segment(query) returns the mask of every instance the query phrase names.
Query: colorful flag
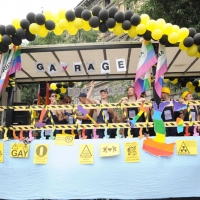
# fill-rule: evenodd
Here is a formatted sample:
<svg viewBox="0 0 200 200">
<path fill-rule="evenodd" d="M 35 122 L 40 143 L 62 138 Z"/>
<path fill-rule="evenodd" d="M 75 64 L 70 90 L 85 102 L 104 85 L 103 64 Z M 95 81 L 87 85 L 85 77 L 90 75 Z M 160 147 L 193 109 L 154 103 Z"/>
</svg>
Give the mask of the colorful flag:
<svg viewBox="0 0 200 200">
<path fill-rule="evenodd" d="M 163 45 L 159 44 L 158 58 L 158 62 L 157 64 L 155 80 L 154 85 L 155 90 L 159 97 L 161 97 L 161 93 L 163 85 L 164 79 L 164 75 L 167 71 L 167 58 L 165 49 L 165 45 Z"/>
<path fill-rule="evenodd" d="M 144 82 L 143 91 L 141 92 L 144 92 L 151 88 L 151 69 L 147 71 L 144 78 Z"/>
<path fill-rule="evenodd" d="M 7 60 L 7 63 L 6 61 L 4 66 L 3 64 L 2 70 L 1 73 L 2 71 L 0 82 L 0 91 L 1 93 L 5 80 L 7 80 L 7 75 L 10 69 L 11 64 L 13 60 L 14 51 L 14 47 L 11 51 Z"/>
<path fill-rule="evenodd" d="M 21 69 L 21 49 L 18 47 L 14 47 L 15 49 L 13 61 L 9 71 L 9 75 L 10 75 L 16 72 L 16 71 L 20 71 Z"/>
<path fill-rule="evenodd" d="M 135 80 L 135 86 L 134 84 L 136 94 L 138 98 L 139 98 L 145 87 L 144 84 L 145 75 L 152 67 L 154 65 L 157 63 L 157 58 L 152 44 L 150 41 L 146 41 L 144 40 L 142 44 L 141 53 L 140 52 L 139 62 L 137 68 Z M 148 77 L 149 72 L 146 76 Z M 147 80 L 149 81 L 150 79 L 148 78 Z"/>
</svg>

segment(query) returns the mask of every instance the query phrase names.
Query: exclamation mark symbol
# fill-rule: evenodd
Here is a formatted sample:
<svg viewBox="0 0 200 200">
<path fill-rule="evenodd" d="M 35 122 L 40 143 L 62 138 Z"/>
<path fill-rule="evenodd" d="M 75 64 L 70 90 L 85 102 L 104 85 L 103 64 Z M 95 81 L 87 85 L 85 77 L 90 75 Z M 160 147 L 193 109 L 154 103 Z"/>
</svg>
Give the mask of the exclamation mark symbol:
<svg viewBox="0 0 200 200">
<path fill-rule="evenodd" d="M 39 156 L 41 156 L 41 158 L 44 154 L 44 147 L 40 147 Z"/>
</svg>

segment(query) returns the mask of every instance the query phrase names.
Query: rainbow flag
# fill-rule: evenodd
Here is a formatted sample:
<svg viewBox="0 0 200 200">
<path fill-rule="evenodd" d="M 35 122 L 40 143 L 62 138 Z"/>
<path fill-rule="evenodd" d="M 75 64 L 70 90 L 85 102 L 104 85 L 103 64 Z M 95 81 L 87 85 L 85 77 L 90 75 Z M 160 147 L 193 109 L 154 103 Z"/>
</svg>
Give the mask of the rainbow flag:
<svg viewBox="0 0 200 200">
<path fill-rule="evenodd" d="M 161 97 L 161 93 L 163 85 L 164 79 L 164 75 L 167 71 L 167 58 L 166 54 L 165 45 L 163 45 L 159 44 L 158 58 L 158 62 L 157 64 L 155 80 L 154 85 L 155 90 L 159 97 Z"/>
<path fill-rule="evenodd" d="M 21 69 L 21 49 L 17 47 L 13 47 L 15 48 L 14 57 L 12 64 L 9 71 L 8 75 L 10 75 L 16 72 L 16 71 L 20 71 Z"/>
<path fill-rule="evenodd" d="M 6 62 L 5 63 L 2 67 L 1 73 L 2 71 L 0 82 L 0 92 L 1 92 L 4 85 L 5 80 L 9 79 L 8 78 L 7 76 L 9 72 L 11 66 L 12 60 L 13 62 L 14 49 L 15 48 L 13 48 L 10 53 Z"/>
<path fill-rule="evenodd" d="M 145 75 L 147 76 L 149 76 L 145 74 L 152 68 L 153 64 L 154 66 L 157 62 L 157 58 L 152 44 L 150 41 L 146 41 L 144 40 L 142 44 L 141 52 L 139 58 L 139 62 L 137 68 L 135 80 L 135 86 L 134 84 L 136 94 L 138 98 L 140 97 L 141 93 L 145 91 L 145 87 L 148 85 L 145 86 L 145 83 L 149 83 L 149 78 L 146 79 L 146 82 L 144 81 L 145 79 Z"/>
</svg>

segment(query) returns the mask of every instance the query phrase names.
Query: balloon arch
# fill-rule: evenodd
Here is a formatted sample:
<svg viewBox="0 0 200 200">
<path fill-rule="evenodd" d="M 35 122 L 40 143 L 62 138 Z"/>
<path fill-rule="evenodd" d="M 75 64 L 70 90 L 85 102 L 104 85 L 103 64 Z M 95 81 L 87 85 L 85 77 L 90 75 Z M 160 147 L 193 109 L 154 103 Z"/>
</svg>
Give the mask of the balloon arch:
<svg viewBox="0 0 200 200">
<path fill-rule="evenodd" d="M 186 51 L 188 55 L 200 58 L 200 33 L 197 33 L 194 28 L 180 28 L 179 26 L 166 23 L 164 19 L 153 20 L 146 14 L 138 15 L 129 10 L 124 13 L 120 11 L 115 7 L 111 7 L 109 10 L 103 9 L 97 5 L 91 11 L 79 6 L 73 10 L 75 11 L 62 9 L 57 13 L 53 15 L 50 11 L 46 11 L 43 13 L 35 14 L 31 12 L 27 14 L 26 19 L 13 19 L 12 25 L 0 25 L 0 51 L 3 53 L 7 52 L 11 43 L 17 46 L 21 45 L 23 38 L 33 42 L 38 34 L 41 37 L 46 37 L 49 31 L 53 31 L 55 35 L 61 35 L 65 30 L 71 35 L 75 35 L 80 28 L 86 31 L 90 31 L 91 29 L 98 30 L 103 33 L 108 31 L 112 32 L 117 36 L 118 36 L 124 33 L 128 34 L 132 39 L 138 35 L 146 40 L 150 40 L 152 39 L 158 41 L 163 45 L 179 43 L 179 48 L 184 51 Z"/>
</svg>

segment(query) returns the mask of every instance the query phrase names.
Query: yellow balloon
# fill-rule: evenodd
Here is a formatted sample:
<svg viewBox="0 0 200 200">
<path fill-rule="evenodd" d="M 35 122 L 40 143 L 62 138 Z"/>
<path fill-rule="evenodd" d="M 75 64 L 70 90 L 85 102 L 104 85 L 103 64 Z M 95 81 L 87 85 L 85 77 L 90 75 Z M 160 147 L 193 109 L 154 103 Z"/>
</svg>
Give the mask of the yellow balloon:
<svg viewBox="0 0 200 200">
<path fill-rule="evenodd" d="M 48 31 L 45 26 L 46 25 L 42 25 L 41 24 L 40 29 L 38 33 L 39 36 L 42 37 L 46 37 L 48 33 Z"/>
<path fill-rule="evenodd" d="M 180 42 L 179 44 L 179 48 L 184 51 L 186 51 L 188 48 L 184 46 L 183 42 Z"/>
<path fill-rule="evenodd" d="M 195 56 L 198 51 L 198 46 L 195 44 L 192 45 L 192 46 L 187 49 L 187 55 L 190 56 Z"/>
<path fill-rule="evenodd" d="M 58 23 L 60 20 L 58 14 L 54 14 L 52 17 L 52 21 L 55 21 L 53 22 Z"/>
<path fill-rule="evenodd" d="M 62 94 L 65 94 L 66 92 L 66 88 L 61 87 L 60 89 Z"/>
<path fill-rule="evenodd" d="M 13 27 L 14 26 L 16 30 L 20 28 L 21 28 L 20 23 L 20 19 L 13 19 L 12 22 Z"/>
<path fill-rule="evenodd" d="M 189 90 L 192 94 L 195 90 L 195 87 L 193 86 L 192 85 L 189 89 Z"/>
<path fill-rule="evenodd" d="M 40 26 L 36 23 L 32 23 L 31 25 L 30 23 L 29 30 L 31 34 L 38 34 L 40 29 Z"/>
<path fill-rule="evenodd" d="M 163 34 L 169 35 L 172 31 L 172 24 L 170 23 L 166 23 L 163 27 L 163 31 L 162 29 Z"/>
<path fill-rule="evenodd" d="M 58 13 L 59 19 L 65 19 L 66 10 L 65 9 L 61 9 Z"/>
<path fill-rule="evenodd" d="M 2 40 L 2 35 L 0 35 L 0 43 Z"/>
<path fill-rule="evenodd" d="M 113 29 L 114 34 L 118 36 L 122 34 L 123 34 L 123 30 L 122 25 L 121 23 L 117 23 Z"/>
<path fill-rule="evenodd" d="M 164 83 L 167 83 L 169 80 L 170 79 L 164 79 Z"/>
<path fill-rule="evenodd" d="M 198 96 L 200 96 L 200 92 L 199 91 Z"/>
<path fill-rule="evenodd" d="M 192 82 L 187 82 L 186 85 L 187 88 L 189 88 L 193 86 Z"/>
<path fill-rule="evenodd" d="M 172 81 L 171 82 L 171 83 L 176 84 L 178 83 L 178 78 L 176 78 Z"/>
<path fill-rule="evenodd" d="M 92 30 L 99 31 L 99 27 L 95 27 L 97 28 L 92 28 L 94 29 Z"/>
<path fill-rule="evenodd" d="M 83 19 L 83 29 L 86 31 L 90 31 L 91 29 L 90 24 L 89 26 L 89 21 L 84 21 Z"/>
<path fill-rule="evenodd" d="M 55 90 L 57 89 L 56 83 L 51 83 L 50 85 L 50 89 Z"/>
<path fill-rule="evenodd" d="M 74 23 L 73 22 L 69 22 L 68 31 L 69 34 L 72 35 L 77 35 L 75 34 L 79 31 L 78 30 L 75 26 L 74 28 Z"/>
<path fill-rule="evenodd" d="M 178 33 L 174 32 L 173 32 L 169 35 L 168 40 L 171 44 L 174 44 L 178 42 L 179 38 Z"/>
<path fill-rule="evenodd" d="M 156 23 L 156 28 L 157 28 L 162 30 L 164 26 L 166 23 L 164 19 L 161 18 L 157 20 Z"/>
<path fill-rule="evenodd" d="M 137 36 L 136 27 L 137 26 L 130 26 L 132 27 L 128 30 L 128 34 L 130 38 L 135 38 Z"/>
<path fill-rule="evenodd" d="M 52 12 L 48 11 L 46 11 L 43 13 L 47 22 L 47 20 L 52 20 L 53 16 Z"/>
<path fill-rule="evenodd" d="M 68 21 L 65 19 L 61 19 L 58 24 L 58 26 L 61 28 L 59 29 L 66 30 L 68 27 Z"/>
<path fill-rule="evenodd" d="M 153 39 L 155 40 L 159 40 L 162 36 L 162 31 L 160 29 L 156 29 L 151 33 L 153 34 L 151 34 Z"/>
<path fill-rule="evenodd" d="M 75 27 L 78 29 L 81 29 L 83 26 L 83 20 L 80 18 L 75 18 L 74 22 L 73 20 L 74 26 Z"/>
<path fill-rule="evenodd" d="M 174 32 L 179 33 L 180 27 L 177 25 L 173 25 L 172 28 L 172 32 Z"/>
<path fill-rule="evenodd" d="M 123 32 L 127 34 L 128 32 L 128 30 L 124 30 Z"/>
<path fill-rule="evenodd" d="M 111 32 L 113 32 L 113 28 L 111 28 L 107 29 Z"/>
<path fill-rule="evenodd" d="M 199 82 L 198 86 L 200 86 L 200 79 Z"/>
<path fill-rule="evenodd" d="M 189 33 L 189 30 L 186 28 L 181 28 L 178 33 L 179 35 L 179 40 L 182 41 L 187 37 L 188 37 Z"/>
<path fill-rule="evenodd" d="M 60 98 L 60 94 L 56 94 L 56 100 L 59 100 Z"/>
<path fill-rule="evenodd" d="M 150 31 L 154 31 L 152 30 L 156 29 L 156 25 L 157 25 L 155 20 L 149 20 L 146 24 L 146 29 Z"/>
<path fill-rule="evenodd" d="M 140 24 L 136 27 L 136 31 L 138 35 L 139 33 L 141 35 L 145 33 L 146 31 L 146 26 L 144 24 Z"/>
<path fill-rule="evenodd" d="M 139 17 L 141 18 L 141 22 L 140 23 L 145 25 L 150 19 L 149 15 L 145 14 L 143 14 Z"/>
<path fill-rule="evenodd" d="M 56 24 L 55 29 L 52 31 L 56 34 L 54 35 L 60 35 L 64 32 L 63 31 L 59 26 L 60 25 Z"/>
</svg>

